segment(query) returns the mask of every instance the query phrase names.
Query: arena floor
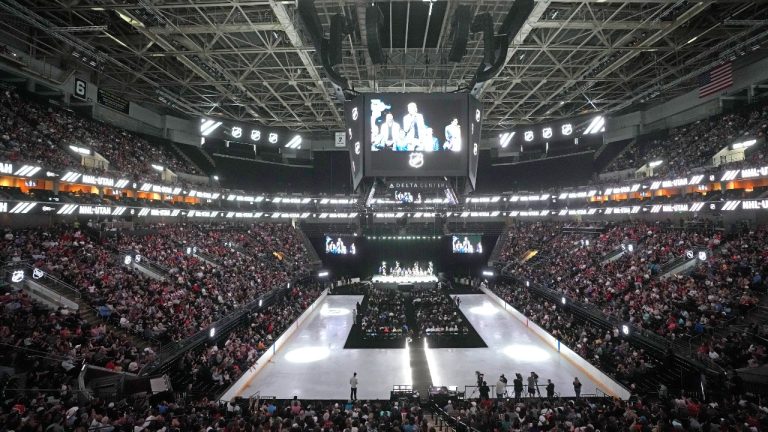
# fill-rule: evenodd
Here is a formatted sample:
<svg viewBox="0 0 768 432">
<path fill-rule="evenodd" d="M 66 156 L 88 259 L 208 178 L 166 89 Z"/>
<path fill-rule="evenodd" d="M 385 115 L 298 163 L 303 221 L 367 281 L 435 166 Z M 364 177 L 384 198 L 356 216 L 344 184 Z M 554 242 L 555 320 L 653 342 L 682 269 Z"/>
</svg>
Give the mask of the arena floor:
<svg viewBox="0 0 768 432">
<path fill-rule="evenodd" d="M 339 399 L 348 397 L 349 391 L 348 381 L 353 371 L 357 371 L 359 380 L 358 399 L 387 399 L 394 384 L 412 384 L 409 349 L 343 349 L 352 324 L 352 311 L 362 296 L 328 296 L 322 304 L 277 354 L 269 364 L 242 386 L 239 396 L 249 397 L 259 391 L 262 396 L 290 398 L 297 394 L 302 399 Z M 571 383 L 576 375 L 583 384 L 582 393 L 594 393 L 597 385 L 588 375 L 561 356 L 510 314 L 494 303 L 484 294 L 462 295 L 461 309 L 487 344 L 488 348 L 428 349 L 426 353 L 433 385 L 471 386 L 475 384 L 475 369 L 485 373 L 489 384 L 492 388 L 501 372 L 508 376 L 510 385 L 516 371 L 525 377 L 532 371 L 536 371 L 542 384 L 552 378 L 558 393 L 565 396 L 574 395 Z"/>
</svg>

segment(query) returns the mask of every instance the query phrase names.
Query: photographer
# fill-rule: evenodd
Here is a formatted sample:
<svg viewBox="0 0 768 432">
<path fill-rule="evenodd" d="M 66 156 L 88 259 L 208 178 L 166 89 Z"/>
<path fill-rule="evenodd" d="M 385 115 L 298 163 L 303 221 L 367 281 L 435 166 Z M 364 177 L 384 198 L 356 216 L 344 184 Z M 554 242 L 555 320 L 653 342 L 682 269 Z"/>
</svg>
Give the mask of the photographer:
<svg viewBox="0 0 768 432">
<path fill-rule="evenodd" d="M 478 388 L 482 386 L 484 379 L 484 374 L 478 371 L 475 372 L 476 376 L 477 386 Z"/>
<path fill-rule="evenodd" d="M 538 376 L 533 370 L 527 380 L 528 382 L 528 389 L 529 397 L 535 397 L 537 392 L 538 391 L 540 397 L 540 390 L 539 392 L 538 389 Z"/>
<path fill-rule="evenodd" d="M 489 400 L 490 396 L 490 389 L 486 382 L 484 381 L 483 381 L 479 389 L 480 397 L 481 401 Z"/>
<path fill-rule="evenodd" d="M 555 386 L 552 382 L 552 381 L 548 379 L 547 381 L 548 383 L 546 387 L 547 398 L 551 401 L 554 397 L 555 390 Z"/>
<path fill-rule="evenodd" d="M 496 388 L 496 394 L 497 400 L 501 401 L 504 397 L 506 391 L 507 379 L 504 375 L 505 374 L 502 374 L 497 382 L 495 386 Z"/>
<path fill-rule="evenodd" d="M 521 397 L 521 395 L 523 391 L 523 379 L 521 374 L 517 373 L 516 372 L 516 376 L 513 382 L 515 398 L 515 402 L 519 401 Z"/>
</svg>

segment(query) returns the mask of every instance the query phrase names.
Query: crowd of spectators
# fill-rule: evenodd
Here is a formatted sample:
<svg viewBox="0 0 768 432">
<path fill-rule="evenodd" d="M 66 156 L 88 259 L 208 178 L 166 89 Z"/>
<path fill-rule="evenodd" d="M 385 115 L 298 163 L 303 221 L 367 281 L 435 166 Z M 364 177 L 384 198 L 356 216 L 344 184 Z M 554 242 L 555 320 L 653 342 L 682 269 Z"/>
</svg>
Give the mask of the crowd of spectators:
<svg viewBox="0 0 768 432">
<path fill-rule="evenodd" d="M 370 288 L 365 299 L 365 305 L 357 311 L 357 321 L 360 325 L 364 337 L 372 338 L 385 337 L 397 337 L 409 334 L 405 306 L 405 300 L 403 294 L 396 290 L 376 288 Z"/>
<path fill-rule="evenodd" d="M 709 337 L 699 344 L 696 353 L 697 357 L 702 360 L 707 359 L 726 368 L 755 368 L 768 363 L 768 324 L 763 322 L 750 324 L 744 328 L 733 328 L 728 334 Z"/>
<path fill-rule="evenodd" d="M 168 268 L 169 273 L 180 283 L 190 284 L 193 291 L 204 291 L 221 302 L 237 307 L 243 305 L 276 286 L 285 285 L 293 277 L 308 270 L 308 254 L 298 232 L 288 224 L 259 223 L 241 227 L 217 222 L 217 224 L 179 224 L 155 226 L 135 236 L 123 235 L 118 243 L 121 248 L 135 251 L 151 260 Z"/>
<path fill-rule="evenodd" d="M 6 425 L 7 430 L 86 431 L 133 432 L 137 431 L 156 432 L 208 431 L 215 432 L 300 431 L 345 432 L 361 431 L 436 432 L 434 422 L 429 420 L 419 403 L 392 401 L 339 402 L 323 401 L 303 401 L 297 397 L 290 401 L 264 400 L 250 407 L 247 403 L 222 403 L 204 398 L 176 402 L 162 401 L 147 408 L 118 405 L 99 400 L 88 403 L 78 404 L 67 401 L 51 401 L 42 399 L 20 400 L 5 411 L 0 411 L 0 424 Z"/>
<path fill-rule="evenodd" d="M 765 275 L 768 270 L 768 256 L 762 248 L 767 236 L 764 229 L 732 234 L 726 238 L 722 232 L 688 232 L 666 223 L 652 223 L 639 222 L 604 227 L 602 232 L 585 240 L 589 235 L 579 231 L 568 231 L 565 224 L 550 222 L 533 224 L 521 224 L 510 229 L 509 240 L 501 255 L 508 263 L 505 270 L 522 281 L 527 281 L 556 290 L 581 303 L 597 306 L 606 314 L 634 325 L 671 338 L 704 333 L 726 322 L 756 304 L 759 293 L 766 291 Z M 696 266 L 694 270 L 664 278 L 658 277 L 664 263 L 681 257 L 694 248 L 703 248 L 709 251 L 709 258 Z M 632 252 L 627 251 L 616 259 L 608 260 L 606 254 L 630 243 L 635 244 Z M 525 254 L 534 255 L 525 261 Z"/>
<path fill-rule="evenodd" d="M 3 89 L 0 93 L 0 156 L 10 161 L 34 162 L 46 166 L 59 168 L 68 167 L 76 167 L 84 169 L 74 155 L 67 150 L 70 145 L 87 148 L 100 154 L 109 162 L 109 170 L 124 173 L 135 179 L 144 178 L 157 178 L 160 173 L 151 165 L 157 165 L 177 173 L 202 174 L 196 167 L 183 158 L 160 146 L 153 144 L 137 135 L 107 124 L 81 116 L 65 108 L 47 103 L 38 103 L 20 94 L 12 89 Z"/>
<path fill-rule="evenodd" d="M 21 370 L 28 372 L 27 385 L 31 388 L 58 388 L 69 385 L 72 377 L 78 374 L 83 363 L 104 367 L 116 371 L 136 372 L 148 362 L 153 360 L 155 354 L 151 348 L 140 350 L 124 338 L 119 337 L 104 323 L 93 325 L 82 319 L 77 311 L 64 308 L 53 310 L 31 299 L 26 293 L 5 288 L 0 296 L 0 343 L 2 354 L 8 364 L 14 365 Z"/>
<path fill-rule="evenodd" d="M 702 120 L 670 130 L 668 136 L 662 139 L 653 139 L 647 142 L 640 142 L 630 147 L 610 163 L 604 171 L 617 171 L 631 168 L 636 169 L 651 161 L 663 161 L 662 165 L 654 169 L 655 173 L 661 175 L 679 176 L 686 175 L 694 168 L 712 166 L 712 157 L 721 149 L 740 140 L 756 139 L 760 141 L 764 140 L 768 131 L 768 104 L 755 107 L 747 112 L 725 114 Z M 765 161 L 767 144 L 763 145 L 748 155 L 751 162 L 759 163 Z"/>
<path fill-rule="evenodd" d="M 736 395 L 716 401 L 703 401 L 694 397 L 669 397 L 660 400 L 642 399 L 630 401 L 612 400 L 531 400 L 519 401 L 509 400 L 502 403 L 484 402 L 479 403 L 470 400 L 452 401 L 442 409 L 456 421 L 480 431 L 525 432 L 554 431 L 576 431 L 580 432 L 597 431 L 631 432 L 660 431 L 693 431 L 697 432 L 738 431 L 749 432 L 763 430 L 768 426 L 768 407 L 759 398 Z M 456 426 L 462 429 L 467 430 L 465 426 Z"/>
<path fill-rule="evenodd" d="M 259 358 L 274 342 L 317 298 L 321 291 L 317 286 L 304 284 L 294 287 L 261 311 L 253 313 L 249 318 L 247 325 L 241 326 L 229 334 L 225 340 L 202 349 L 187 353 L 177 368 L 185 377 L 173 377 L 187 384 L 187 390 L 194 392 L 207 388 L 208 391 L 220 389 L 233 383 L 256 362 Z"/>
<path fill-rule="evenodd" d="M 466 335 L 469 331 L 468 327 L 459 310 L 457 300 L 452 299 L 444 290 L 435 286 L 435 287 L 422 289 L 414 293 L 414 298 L 413 303 L 416 315 L 416 334 L 421 337 L 436 335 Z"/>
<path fill-rule="evenodd" d="M 218 265 L 187 254 L 183 243 L 175 241 L 189 233 L 212 240 L 211 251 L 222 239 L 214 234 L 206 238 L 206 229 L 189 225 L 182 227 L 159 227 L 156 232 L 138 238 L 126 232 L 119 244 L 168 266 L 169 273 L 165 279 L 155 279 L 132 267 L 123 265 L 121 256 L 107 242 L 95 241 L 78 228 L 61 225 L 45 228 L 7 230 L 0 242 L 0 261 L 24 261 L 75 287 L 102 318 L 147 339 L 160 342 L 177 341 L 206 328 L 218 319 L 278 286 L 283 286 L 307 264 L 304 247 L 293 228 L 283 225 L 252 225 L 249 230 L 240 232 L 242 249 L 230 251 Z M 219 234 L 225 232 L 221 226 L 207 227 Z M 231 229 L 229 241 L 235 241 L 236 229 Z"/>
</svg>

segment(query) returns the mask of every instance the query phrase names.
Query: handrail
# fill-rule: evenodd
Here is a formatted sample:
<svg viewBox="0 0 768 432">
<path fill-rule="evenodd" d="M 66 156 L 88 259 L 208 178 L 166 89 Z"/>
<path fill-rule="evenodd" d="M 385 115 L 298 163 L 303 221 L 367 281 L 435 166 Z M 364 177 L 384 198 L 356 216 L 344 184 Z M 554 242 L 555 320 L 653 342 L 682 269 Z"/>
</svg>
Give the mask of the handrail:
<svg viewBox="0 0 768 432">
<path fill-rule="evenodd" d="M 29 277 L 36 281 L 43 281 L 43 284 L 48 288 L 55 290 L 59 289 L 65 292 L 64 296 L 70 295 L 72 296 L 71 300 L 81 299 L 82 295 L 80 290 L 73 286 L 53 276 L 41 268 L 36 267 L 28 263 L 28 262 L 21 266 L 16 266 L 16 268 L 22 267 L 26 270 L 29 270 Z M 50 281 L 53 285 L 46 284 L 44 281 Z"/>
</svg>

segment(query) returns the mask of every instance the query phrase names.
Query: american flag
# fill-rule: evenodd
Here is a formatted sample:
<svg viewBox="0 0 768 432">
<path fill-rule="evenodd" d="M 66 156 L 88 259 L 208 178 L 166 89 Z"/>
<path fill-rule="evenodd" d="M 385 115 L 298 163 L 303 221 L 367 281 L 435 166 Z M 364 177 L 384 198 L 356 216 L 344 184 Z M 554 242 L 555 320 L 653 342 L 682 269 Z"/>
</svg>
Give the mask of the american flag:
<svg viewBox="0 0 768 432">
<path fill-rule="evenodd" d="M 703 98 L 733 85 L 732 63 L 728 62 L 714 68 L 707 72 L 702 74 L 698 77 L 699 85 L 699 98 Z"/>
</svg>

